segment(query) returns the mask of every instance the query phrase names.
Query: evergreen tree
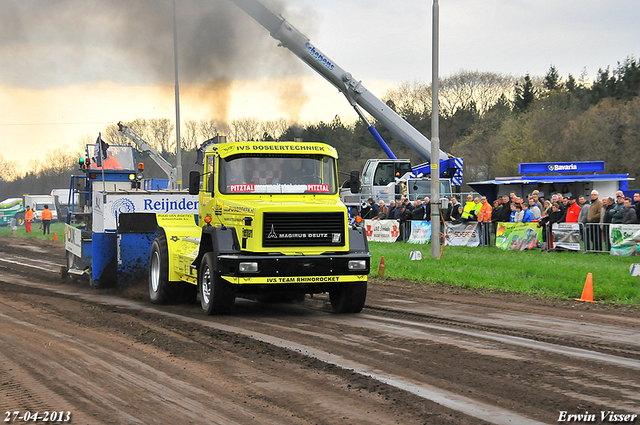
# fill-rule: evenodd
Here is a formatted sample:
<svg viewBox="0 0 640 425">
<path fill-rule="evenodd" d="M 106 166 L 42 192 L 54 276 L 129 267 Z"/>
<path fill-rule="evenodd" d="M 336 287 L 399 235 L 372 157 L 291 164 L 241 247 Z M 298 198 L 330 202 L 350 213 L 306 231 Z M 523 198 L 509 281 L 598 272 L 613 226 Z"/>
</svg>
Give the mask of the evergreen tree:
<svg viewBox="0 0 640 425">
<path fill-rule="evenodd" d="M 577 86 L 576 80 L 575 79 L 572 74 L 569 74 L 565 85 L 568 91 L 572 93 L 576 90 Z"/>
<path fill-rule="evenodd" d="M 524 78 L 523 84 L 516 82 L 515 87 L 514 107 L 514 111 L 523 113 L 527 111 L 535 99 L 535 92 L 532 81 L 529 74 L 527 73 Z"/>
<path fill-rule="evenodd" d="M 549 91 L 553 91 L 557 89 L 561 88 L 560 78 L 557 70 L 554 65 L 551 65 L 549 70 L 545 76 L 543 86 Z"/>
</svg>

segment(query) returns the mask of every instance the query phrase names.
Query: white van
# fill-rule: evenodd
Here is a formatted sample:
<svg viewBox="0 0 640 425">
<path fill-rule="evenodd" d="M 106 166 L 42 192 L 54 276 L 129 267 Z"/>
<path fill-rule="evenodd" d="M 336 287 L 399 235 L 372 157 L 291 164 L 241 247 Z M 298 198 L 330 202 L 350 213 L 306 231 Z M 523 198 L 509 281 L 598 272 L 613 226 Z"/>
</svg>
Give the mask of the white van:
<svg viewBox="0 0 640 425">
<path fill-rule="evenodd" d="M 51 210 L 52 214 L 52 222 L 58 222 L 58 214 L 55 201 L 55 197 L 51 195 L 24 195 L 24 201 L 25 209 L 28 205 L 34 212 L 34 222 L 39 222 L 41 219 L 41 215 L 45 205 Z"/>
</svg>

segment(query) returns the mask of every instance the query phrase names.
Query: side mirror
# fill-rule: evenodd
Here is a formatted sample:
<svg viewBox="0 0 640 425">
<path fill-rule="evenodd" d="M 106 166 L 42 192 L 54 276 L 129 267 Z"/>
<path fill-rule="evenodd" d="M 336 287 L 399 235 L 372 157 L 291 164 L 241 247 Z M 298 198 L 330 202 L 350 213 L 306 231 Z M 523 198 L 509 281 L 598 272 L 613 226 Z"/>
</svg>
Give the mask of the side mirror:
<svg viewBox="0 0 640 425">
<path fill-rule="evenodd" d="M 358 170 L 352 170 L 350 174 L 350 184 L 351 192 L 354 193 L 360 193 L 361 187 L 360 179 Z"/>
<path fill-rule="evenodd" d="M 200 173 L 197 171 L 191 171 L 189 174 L 189 194 L 191 195 L 195 195 L 199 194 L 200 186 Z"/>
</svg>

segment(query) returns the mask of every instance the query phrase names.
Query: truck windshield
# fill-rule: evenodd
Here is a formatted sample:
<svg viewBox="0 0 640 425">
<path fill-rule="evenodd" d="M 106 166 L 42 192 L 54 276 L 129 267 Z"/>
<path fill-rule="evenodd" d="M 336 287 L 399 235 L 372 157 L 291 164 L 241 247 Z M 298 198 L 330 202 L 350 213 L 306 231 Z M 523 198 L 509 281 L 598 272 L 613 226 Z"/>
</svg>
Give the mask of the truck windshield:
<svg viewBox="0 0 640 425">
<path fill-rule="evenodd" d="M 103 161 L 105 170 L 109 169 L 114 170 L 136 170 L 133 152 L 133 148 L 129 146 L 114 146 L 109 147 L 107 150 L 107 159 Z M 95 144 L 89 144 L 87 147 L 87 154 L 91 158 L 90 169 L 100 169 L 102 168 L 97 166 L 95 158 Z"/>
<path fill-rule="evenodd" d="M 297 156 L 273 155 L 265 155 L 247 156 L 243 155 L 225 158 L 220 161 L 219 187 L 220 193 L 231 194 L 254 193 L 275 194 L 336 194 L 337 184 L 335 172 L 335 161 L 332 157 L 320 155 Z"/>
</svg>

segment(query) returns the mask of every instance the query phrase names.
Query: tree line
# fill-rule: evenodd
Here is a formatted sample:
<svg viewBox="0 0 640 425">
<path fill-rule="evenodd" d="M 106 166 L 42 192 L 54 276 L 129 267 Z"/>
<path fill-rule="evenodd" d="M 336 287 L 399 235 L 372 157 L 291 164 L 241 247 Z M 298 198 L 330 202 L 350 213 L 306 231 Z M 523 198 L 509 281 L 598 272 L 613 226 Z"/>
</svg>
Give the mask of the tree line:
<svg viewBox="0 0 640 425">
<path fill-rule="evenodd" d="M 634 57 L 628 57 L 614 68 L 600 69 L 594 81 L 588 81 L 584 73 L 577 78 L 570 74 L 564 79 L 552 64 L 544 77 L 526 75 L 521 78 L 495 73 L 464 70 L 441 80 L 439 93 L 441 150 L 465 159 L 464 178 L 467 182 L 517 174 L 517 164 L 524 162 L 539 162 L 605 160 L 607 173 L 628 173 L 634 178 L 640 158 L 640 65 Z M 196 148 L 203 142 L 217 135 L 226 135 L 229 141 L 248 140 L 293 140 L 296 136 L 308 141 L 322 141 L 335 147 L 340 155 L 339 170 L 346 173 L 353 169 L 361 169 L 367 158 L 377 158 L 385 156 L 362 121 L 344 122 L 337 114 L 331 122 L 293 124 L 284 119 L 265 121 L 250 117 L 234 119 L 226 123 L 207 120 L 186 120 L 181 127 L 182 164 L 185 175 L 195 168 Z M 78 157 L 83 155 L 86 144 L 94 143 L 96 136 L 85 135 L 79 140 L 76 149 L 66 146 L 49 151 L 43 160 L 31 160 L 24 175 L 17 164 L 0 156 L 0 199 L 28 193 L 47 193 L 53 188 L 63 188 L 69 186 L 69 177 L 77 168 Z M 428 138 L 431 133 L 431 85 L 419 82 L 406 82 L 383 95 L 383 101 Z M 138 119 L 127 124 L 175 165 L 175 129 L 170 119 Z M 415 165 L 425 161 L 385 128 L 373 121 L 375 127 L 398 158 L 410 158 Z M 102 130 L 103 138 L 112 145 L 129 145 L 133 144 L 118 131 L 117 125 L 112 124 Z M 137 153 L 137 160 L 145 162 L 145 177 L 165 178 L 163 172 L 143 153 Z"/>
</svg>

